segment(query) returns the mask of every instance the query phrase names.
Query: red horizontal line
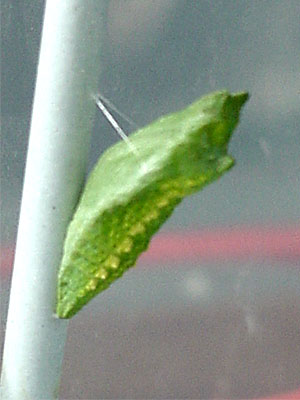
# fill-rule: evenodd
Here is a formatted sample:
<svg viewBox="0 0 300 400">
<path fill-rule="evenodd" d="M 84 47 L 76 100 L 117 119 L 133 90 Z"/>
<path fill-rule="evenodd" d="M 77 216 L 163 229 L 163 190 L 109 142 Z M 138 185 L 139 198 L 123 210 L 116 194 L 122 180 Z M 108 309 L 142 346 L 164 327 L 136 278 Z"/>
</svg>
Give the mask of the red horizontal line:
<svg viewBox="0 0 300 400">
<path fill-rule="evenodd" d="M 257 400 L 300 400 L 300 387 L 299 389 L 293 392 L 289 392 L 284 394 L 278 395 L 273 395 L 273 397 L 269 397 L 260 399 Z"/>
<path fill-rule="evenodd" d="M 300 261 L 300 225 L 295 226 L 255 227 L 238 226 L 231 228 L 212 228 L 199 231 L 182 231 L 163 233 L 157 234 L 152 240 L 148 250 L 140 258 L 141 262 L 151 263 L 160 261 L 189 261 L 196 260 L 200 261 L 240 259 L 246 259 L 259 257 L 286 258 Z M 6 246 L 1 249 L 0 262 L 0 271 L 2 275 L 8 274 L 13 264 L 14 250 L 13 246 Z"/>
<path fill-rule="evenodd" d="M 162 233 L 154 237 L 149 247 L 149 250 L 141 256 L 141 260 L 149 262 L 167 260 L 167 261 L 184 260 L 215 260 L 222 259 L 224 260 L 240 258 L 271 257 L 298 259 L 300 265 L 300 226 L 278 227 L 266 228 L 268 227 L 240 227 L 211 229 L 199 231 L 195 231 L 167 233 Z"/>
</svg>

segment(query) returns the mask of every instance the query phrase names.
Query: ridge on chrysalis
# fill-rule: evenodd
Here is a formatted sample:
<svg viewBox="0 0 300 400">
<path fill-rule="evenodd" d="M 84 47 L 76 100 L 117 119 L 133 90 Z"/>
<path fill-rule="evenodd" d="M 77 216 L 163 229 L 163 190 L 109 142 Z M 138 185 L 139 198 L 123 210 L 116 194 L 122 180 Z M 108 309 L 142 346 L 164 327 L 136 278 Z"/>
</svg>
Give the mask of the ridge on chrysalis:
<svg viewBox="0 0 300 400">
<path fill-rule="evenodd" d="M 58 276 L 57 305 L 56 312 L 59 318 L 70 318 L 96 295 L 105 289 L 135 263 L 139 255 L 147 248 L 151 238 L 185 196 L 195 192 L 218 178 L 233 166 L 234 160 L 227 152 L 228 143 L 232 132 L 237 124 L 241 108 L 248 98 L 248 93 L 229 94 L 226 90 L 210 94 L 195 102 L 183 110 L 160 118 L 147 126 L 130 135 L 130 142 L 135 152 L 124 142 L 120 142 L 108 149 L 100 158 L 88 179 L 76 211 L 68 229 L 64 247 L 64 252 Z"/>
</svg>

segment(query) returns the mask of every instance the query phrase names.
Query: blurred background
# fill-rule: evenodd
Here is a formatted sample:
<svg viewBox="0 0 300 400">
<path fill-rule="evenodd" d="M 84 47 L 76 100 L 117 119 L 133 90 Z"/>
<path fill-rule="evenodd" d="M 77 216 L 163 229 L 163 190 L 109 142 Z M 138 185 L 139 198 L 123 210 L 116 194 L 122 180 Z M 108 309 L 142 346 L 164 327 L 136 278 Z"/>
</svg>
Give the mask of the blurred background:
<svg viewBox="0 0 300 400">
<path fill-rule="evenodd" d="M 231 141 L 230 152 L 236 159 L 237 165 L 219 181 L 183 201 L 155 238 L 136 268 L 130 271 L 71 320 L 65 358 L 61 397 L 65 399 L 147 399 L 178 399 L 257 398 L 295 390 L 300 387 L 300 181 L 300 70 L 300 2 L 296 0 L 196 0 L 110 0 L 103 49 L 103 69 L 99 81 L 99 91 L 140 127 L 163 114 L 180 109 L 208 92 L 223 89 L 234 91 L 248 90 L 251 97 L 243 112 L 240 124 Z M 43 0 L 3 0 L 1 20 L 1 128 L 1 345 L 3 340 L 20 204 L 44 6 Z M 90 169 L 104 150 L 120 139 L 98 111 L 92 139 L 89 164 Z M 117 117 L 126 133 L 134 128 Z"/>
</svg>

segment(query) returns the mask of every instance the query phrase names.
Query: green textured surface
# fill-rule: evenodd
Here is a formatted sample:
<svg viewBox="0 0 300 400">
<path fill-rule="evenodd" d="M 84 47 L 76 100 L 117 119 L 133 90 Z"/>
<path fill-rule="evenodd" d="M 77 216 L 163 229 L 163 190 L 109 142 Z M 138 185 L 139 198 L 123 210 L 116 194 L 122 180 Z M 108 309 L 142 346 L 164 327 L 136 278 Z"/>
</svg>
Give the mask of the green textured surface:
<svg viewBox="0 0 300 400">
<path fill-rule="evenodd" d="M 87 302 L 117 279 L 130 267 L 134 265 L 140 253 L 146 249 L 152 236 L 170 215 L 175 207 L 185 197 L 218 178 L 234 164 L 233 158 L 227 154 L 227 147 L 232 132 L 238 122 L 240 109 L 248 97 L 247 93 L 230 94 L 225 91 L 211 94 L 202 98 L 183 110 L 163 117 L 136 132 L 130 136 L 132 149 L 124 142 L 120 142 L 106 151 L 98 161 L 88 180 L 76 211 L 68 229 L 64 249 L 64 253 L 58 276 L 58 288 L 57 315 L 61 318 L 70 318 L 80 310 Z"/>
</svg>

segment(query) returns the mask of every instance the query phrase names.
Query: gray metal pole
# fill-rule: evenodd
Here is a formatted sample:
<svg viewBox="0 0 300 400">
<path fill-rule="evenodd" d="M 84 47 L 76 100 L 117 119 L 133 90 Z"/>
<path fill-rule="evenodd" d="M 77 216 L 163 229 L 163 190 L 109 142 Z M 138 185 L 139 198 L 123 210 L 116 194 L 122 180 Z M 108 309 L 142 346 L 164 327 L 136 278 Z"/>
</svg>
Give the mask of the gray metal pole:
<svg viewBox="0 0 300 400">
<path fill-rule="evenodd" d="M 56 295 L 56 285 L 57 271 L 62 254 L 63 242 L 67 226 L 74 210 L 85 175 L 88 152 L 95 111 L 95 104 L 92 96 L 96 93 L 101 64 L 100 56 L 107 0 L 48 0 L 46 6 L 29 144 L 17 244 L 9 308 L 2 372 L 2 394 L 4 400 L 36 400 L 57 398 L 67 327 L 67 321 L 54 318 Z"/>
</svg>

